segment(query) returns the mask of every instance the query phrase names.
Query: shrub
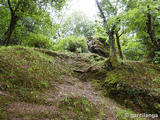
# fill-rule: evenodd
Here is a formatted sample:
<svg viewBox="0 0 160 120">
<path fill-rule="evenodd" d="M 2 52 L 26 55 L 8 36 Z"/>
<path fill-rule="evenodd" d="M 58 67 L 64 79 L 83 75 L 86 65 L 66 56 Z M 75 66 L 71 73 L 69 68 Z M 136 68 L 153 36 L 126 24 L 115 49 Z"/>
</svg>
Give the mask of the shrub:
<svg viewBox="0 0 160 120">
<path fill-rule="evenodd" d="M 142 60 L 145 54 L 144 50 L 145 52 L 144 46 L 143 46 L 138 42 L 128 41 L 128 42 L 127 46 L 122 46 L 123 54 L 125 55 L 126 59 L 130 60 L 134 60 L 139 61 L 137 60 Z"/>
<path fill-rule="evenodd" d="M 87 52 L 88 48 L 87 47 L 86 39 L 84 37 L 70 36 L 65 37 L 67 38 L 62 39 L 58 42 L 56 44 L 55 43 L 54 50 L 59 51 L 57 50 L 61 51 L 65 51 L 76 52 Z"/>
<path fill-rule="evenodd" d="M 153 63 L 156 64 L 160 64 L 160 51 L 156 51 L 155 54 L 154 58 L 153 59 Z"/>
<path fill-rule="evenodd" d="M 35 47 L 42 48 L 51 49 L 53 46 L 53 41 L 49 38 L 41 34 L 28 33 L 30 34 L 26 37 L 25 36 L 24 45 L 26 46 Z"/>
</svg>

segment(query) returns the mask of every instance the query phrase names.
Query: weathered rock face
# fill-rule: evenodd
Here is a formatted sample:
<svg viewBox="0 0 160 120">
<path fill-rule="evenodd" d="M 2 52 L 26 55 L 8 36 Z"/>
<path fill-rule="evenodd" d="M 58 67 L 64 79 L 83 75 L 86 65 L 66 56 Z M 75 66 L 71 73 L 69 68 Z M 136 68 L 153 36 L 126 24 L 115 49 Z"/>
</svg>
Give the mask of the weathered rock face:
<svg viewBox="0 0 160 120">
<path fill-rule="evenodd" d="M 105 57 L 109 57 L 109 46 L 105 41 L 103 38 L 97 38 L 89 37 L 87 41 L 88 46 L 88 50 L 93 53 L 95 53 L 101 56 Z"/>
</svg>

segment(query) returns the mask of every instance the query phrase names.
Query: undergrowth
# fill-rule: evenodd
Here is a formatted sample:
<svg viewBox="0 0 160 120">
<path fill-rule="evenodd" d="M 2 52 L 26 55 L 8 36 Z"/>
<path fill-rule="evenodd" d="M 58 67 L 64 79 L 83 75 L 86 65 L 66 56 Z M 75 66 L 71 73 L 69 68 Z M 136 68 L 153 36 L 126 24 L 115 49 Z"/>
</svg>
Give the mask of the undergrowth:
<svg viewBox="0 0 160 120">
<path fill-rule="evenodd" d="M 130 108 L 137 112 L 160 114 L 160 110 L 158 106 L 160 103 L 160 86 L 159 88 L 160 71 L 155 69 L 155 68 L 148 64 L 141 63 L 135 62 L 131 62 L 122 65 L 115 69 L 106 73 L 106 79 L 100 82 L 101 86 L 105 89 L 105 93 L 104 91 L 105 96 L 108 96 L 127 108 Z"/>
<path fill-rule="evenodd" d="M 62 100 L 59 106 L 61 110 L 61 113 L 64 115 L 62 115 L 66 120 L 70 118 L 78 120 L 86 120 L 93 119 L 93 120 L 95 119 L 96 120 L 96 117 L 98 113 L 98 111 L 95 105 L 93 104 L 84 97 L 67 97 L 63 100 Z"/>
</svg>

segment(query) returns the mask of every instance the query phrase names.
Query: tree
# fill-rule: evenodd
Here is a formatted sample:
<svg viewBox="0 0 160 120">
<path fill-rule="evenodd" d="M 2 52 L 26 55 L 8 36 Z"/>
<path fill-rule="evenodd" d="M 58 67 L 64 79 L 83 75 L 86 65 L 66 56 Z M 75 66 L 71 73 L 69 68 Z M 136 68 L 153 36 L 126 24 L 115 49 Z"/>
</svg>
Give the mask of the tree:
<svg viewBox="0 0 160 120">
<path fill-rule="evenodd" d="M 116 40 L 118 48 L 120 58 L 123 60 L 123 56 L 120 43 L 120 38 L 123 34 L 123 31 L 120 35 L 118 34 L 120 33 L 116 32 Z"/>
<path fill-rule="evenodd" d="M 89 19 L 87 17 L 84 13 L 80 12 L 73 12 L 73 13 L 65 18 L 62 22 L 61 29 L 60 28 L 61 38 L 64 34 L 64 36 L 71 35 L 75 35 L 80 37 L 81 36 L 88 37 L 93 35 L 95 31 L 94 29 L 95 27 L 95 23 Z"/>
<path fill-rule="evenodd" d="M 105 28 L 106 32 L 109 37 L 110 52 L 109 57 L 110 55 L 110 61 L 112 65 L 112 67 L 116 66 L 118 65 L 117 54 L 116 56 L 115 40 L 116 29 L 117 29 L 120 22 L 120 14 L 118 12 L 119 0 L 113 1 L 107 0 L 103 0 L 100 2 L 97 1 L 99 0 L 96 0 L 96 3 L 100 13 L 100 16 L 103 20 L 103 24 Z M 119 42 L 119 40 L 117 40 L 118 42 L 119 49 L 121 57 L 123 58 L 122 55 L 121 48 Z M 116 36 L 119 37 L 121 36 Z"/>
<path fill-rule="evenodd" d="M 96 0 L 96 3 L 100 13 L 101 17 L 102 17 L 104 26 L 105 26 L 106 32 L 109 37 L 110 51 L 110 56 L 112 56 L 116 57 L 115 40 L 114 35 L 114 31 L 116 27 L 116 26 L 115 22 L 111 28 L 110 29 L 107 22 L 108 22 L 102 9 L 98 1 L 99 0 Z"/>
<path fill-rule="evenodd" d="M 4 6 L 5 6 L 5 8 L 9 9 L 10 13 L 10 21 L 7 31 L 4 33 L 3 42 L 4 45 L 9 45 L 11 41 L 10 40 L 12 34 L 15 29 L 16 26 L 18 21 L 24 17 L 22 16 L 31 16 L 35 13 L 40 10 L 44 10 L 45 12 L 45 6 L 48 6 L 48 4 L 54 7 L 58 10 L 60 10 L 64 4 L 65 2 L 65 0 L 61 0 L 59 1 L 55 0 L 51 1 L 47 0 L 48 1 L 44 0 L 39 0 L 41 1 L 33 0 L 11 0 L 13 1 L 9 0 L 1 0 L 0 3 L 1 4 Z"/>
<path fill-rule="evenodd" d="M 153 25 L 154 24 L 152 18 L 153 20 L 153 18 L 151 14 L 151 10 L 150 5 L 147 5 L 147 24 L 146 22 L 147 26 L 147 33 L 148 33 L 150 38 L 156 49 L 156 50 L 160 50 L 160 42 L 158 42 L 158 40 L 156 38 L 155 31 Z"/>
<path fill-rule="evenodd" d="M 60 39 L 60 40 L 56 42 L 53 49 L 56 51 L 65 51 L 76 52 L 80 52 L 84 53 L 82 52 L 87 52 L 88 48 L 87 47 L 86 39 L 85 37 L 81 37 L 70 35 L 68 35 L 68 36 L 62 39 Z"/>
<path fill-rule="evenodd" d="M 132 33 L 130 34 L 135 34 L 137 38 L 136 40 L 137 42 L 141 42 L 141 44 L 145 45 L 145 46 L 146 49 L 143 50 L 147 51 L 146 54 L 149 61 L 150 58 L 150 60 L 154 58 L 155 54 L 156 51 L 160 51 L 160 38 L 159 34 L 160 28 L 159 20 L 158 16 L 160 15 L 159 8 L 159 1 L 155 0 L 150 0 L 142 1 L 138 0 L 138 1 L 133 0 L 131 3 L 131 0 L 125 0 L 128 2 L 124 3 L 127 6 L 131 6 L 129 7 L 125 7 L 127 8 L 124 17 L 123 21 L 125 21 L 125 27 L 129 30 L 127 31 Z"/>
</svg>

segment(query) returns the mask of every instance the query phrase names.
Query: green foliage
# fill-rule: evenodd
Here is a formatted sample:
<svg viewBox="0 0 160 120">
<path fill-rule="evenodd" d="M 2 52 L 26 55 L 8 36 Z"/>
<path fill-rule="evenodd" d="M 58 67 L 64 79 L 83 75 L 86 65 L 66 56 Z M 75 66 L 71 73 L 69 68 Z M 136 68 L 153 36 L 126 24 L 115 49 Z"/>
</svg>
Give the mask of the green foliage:
<svg viewBox="0 0 160 120">
<path fill-rule="evenodd" d="M 48 2 L 50 3 L 52 7 L 53 7 L 57 10 L 62 10 L 63 7 L 67 1 L 68 0 L 59 0 L 47 1 L 43 0 L 43 1 L 47 3 Z"/>
<path fill-rule="evenodd" d="M 95 32 L 94 37 L 97 38 L 105 38 L 106 40 L 107 37 L 106 32 L 103 26 L 100 22 L 96 21 Z"/>
<path fill-rule="evenodd" d="M 130 120 L 134 119 L 139 120 L 147 120 L 144 118 L 134 118 L 134 115 L 137 114 L 130 110 L 124 110 L 118 109 L 117 112 L 116 116 L 118 120 Z"/>
<path fill-rule="evenodd" d="M 24 44 L 25 46 L 36 47 L 41 48 L 52 49 L 53 45 L 53 41 L 49 38 L 41 34 L 36 34 L 30 33 L 30 35 L 29 33 L 27 37 L 25 37 Z"/>
<path fill-rule="evenodd" d="M 155 57 L 153 59 L 153 63 L 156 64 L 160 64 L 160 51 L 156 51 L 155 53 Z"/>
<path fill-rule="evenodd" d="M 111 71 L 108 71 L 106 75 L 106 79 L 105 80 L 101 82 L 102 86 L 106 89 L 106 91 L 105 95 L 115 100 L 119 103 L 124 105 L 124 106 L 129 108 L 129 107 L 138 112 L 153 113 L 158 113 L 159 109 L 154 106 L 155 103 L 159 103 L 159 97 L 160 93 L 159 91 L 159 87 L 157 83 L 159 82 L 159 70 L 158 72 L 159 67 L 157 66 L 158 67 L 154 69 L 153 67 L 148 64 L 144 64 L 137 62 L 129 62 L 128 64 L 124 64 L 120 65 L 115 69 Z M 149 69 L 156 71 L 154 72 L 149 72 Z"/>
<path fill-rule="evenodd" d="M 57 24 L 53 25 L 49 15 L 47 12 L 43 12 L 42 10 L 41 14 L 38 15 L 40 16 L 31 16 L 33 17 L 26 16 L 22 18 L 22 19 L 18 21 L 17 26 L 14 31 L 11 38 L 11 44 L 14 45 L 28 45 L 27 41 L 28 43 L 29 41 L 29 46 L 33 46 L 35 45 L 30 44 L 37 41 L 42 42 L 44 38 L 44 44 L 42 48 L 51 48 L 52 46 L 52 40 L 50 38 L 54 37 L 56 34 L 58 28 Z M 31 39 L 34 39 L 34 41 L 32 42 Z M 49 41 L 48 42 L 48 43 L 45 42 Z M 41 45 L 38 46 L 41 47 Z M 46 45 L 49 44 L 51 45 Z"/>
<path fill-rule="evenodd" d="M 108 28 L 110 31 L 115 24 L 116 26 L 114 33 L 115 32 L 123 33 L 123 34 L 127 33 L 123 38 L 123 39 L 120 38 L 122 43 L 123 42 L 128 42 L 128 44 L 123 45 L 123 43 L 122 44 L 123 52 L 127 59 L 132 60 L 140 60 L 144 58 L 145 56 L 149 56 L 148 61 L 152 61 L 151 59 L 155 58 L 154 57 L 154 52 L 160 50 L 158 49 L 159 43 L 159 38 L 160 40 L 159 33 L 159 14 L 159 0 L 147 0 L 143 1 L 139 0 L 100 0 L 100 5 L 104 13 L 107 23 L 103 26 L 108 26 L 107 30 Z M 100 32 L 100 36 L 101 35 L 105 32 L 103 32 L 104 27 Z M 154 40 L 158 43 L 157 45 L 154 41 Z M 149 15 L 151 15 L 151 18 L 149 18 Z M 103 23 L 102 21 L 99 22 Z M 150 54 L 151 52 L 152 56 Z M 150 34 L 153 33 L 152 35 Z M 132 36 L 137 36 L 135 37 Z"/>
<path fill-rule="evenodd" d="M 142 60 L 144 55 L 145 55 L 145 48 L 140 42 L 134 41 L 132 40 L 135 38 L 130 38 L 132 39 L 128 39 L 125 44 L 125 42 L 122 42 L 122 47 L 123 53 L 125 56 L 127 60 L 134 60 L 139 61 L 137 60 Z"/>
<path fill-rule="evenodd" d="M 62 102 L 61 100 L 61 103 L 59 107 L 61 108 L 61 112 L 63 113 L 65 118 L 67 119 L 72 118 L 79 120 L 88 119 L 92 119 L 96 118 L 97 112 L 97 110 L 95 106 L 93 105 L 95 104 L 93 104 L 84 97 L 69 97 L 65 98 Z M 76 115 L 72 116 L 71 116 L 72 114 L 70 113 L 74 113 Z"/>
<path fill-rule="evenodd" d="M 4 40 L 9 39 L 7 44 L 11 44 L 13 45 L 18 44 L 22 44 L 22 38 L 27 36 L 25 35 L 28 33 L 36 33 L 44 35 L 50 37 L 52 37 L 56 35 L 57 28 L 57 24 L 54 24 L 52 21 L 47 9 L 45 8 L 51 8 L 55 10 L 56 12 L 61 11 L 66 2 L 66 0 L 54 1 L 47 1 L 43 0 L 39 1 L 33 0 L 19 0 L 21 1 L 13 0 L 0 0 L 0 13 L 2 13 L 0 16 L 0 27 L 4 29 L 0 30 L 0 45 L 2 45 L 6 44 L 4 41 Z M 9 33 L 11 33 L 11 37 L 11 38 L 7 36 L 10 36 Z M 11 28 L 13 29 L 8 29 Z"/>
<path fill-rule="evenodd" d="M 8 97 L 4 97 L 3 95 L 1 96 L 0 97 L 0 119 L 5 119 L 7 117 L 7 113 L 5 109 L 5 105 L 6 106 L 12 101 L 14 100 L 12 100 L 13 98 Z"/>
<path fill-rule="evenodd" d="M 67 37 L 58 41 L 54 46 L 54 50 L 64 51 L 77 52 L 87 52 L 87 45 L 85 37 L 70 36 L 67 36 Z"/>
<path fill-rule="evenodd" d="M 91 36 L 94 34 L 95 30 L 94 31 L 95 26 L 95 23 L 87 17 L 84 13 L 80 12 L 75 12 L 73 13 L 69 16 L 66 17 L 62 23 L 61 28 L 61 30 L 60 30 L 62 34 L 61 37 L 68 35 L 84 36 L 86 37 Z"/>
<path fill-rule="evenodd" d="M 9 21 L 10 17 L 9 12 L 4 6 L 0 6 L 0 14 L 1 12 L 0 17 L 0 29 L 1 27 L 0 32 L 0 44 L 2 44 L 2 40 L 3 34 L 6 32 L 7 28 L 8 24 L 9 26 Z M 2 28 L 3 28 L 3 29 L 2 30 Z"/>
<path fill-rule="evenodd" d="M 153 59 L 154 56 L 150 56 L 151 51 L 154 55 L 154 51 L 158 49 L 153 41 L 153 37 L 151 40 L 151 32 L 150 32 L 148 31 L 152 31 L 153 34 L 154 32 L 154 35 L 152 35 L 159 45 L 159 36 L 158 32 L 160 27 L 159 26 L 159 12 L 158 8 L 159 0 L 147 0 L 143 1 L 139 0 L 138 1 L 132 0 L 134 1 L 126 2 L 125 5 L 127 5 L 127 8 L 123 18 L 122 17 L 123 25 L 125 25 L 128 33 L 132 34 L 132 33 L 136 35 L 136 41 L 134 42 L 139 42 L 145 49 L 142 50 L 145 51 L 143 55 L 146 56 L 147 56 L 151 57 L 147 59 Z M 133 49 L 139 49 L 138 47 L 136 48 L 136 47 Z M 150 16 L 150 21 L 149 18 L 149 14 Z M 148 27 L 151 26 L 152 28 Z M 141 47 L 140 48 L 142 51 Z"/>
</svg>

